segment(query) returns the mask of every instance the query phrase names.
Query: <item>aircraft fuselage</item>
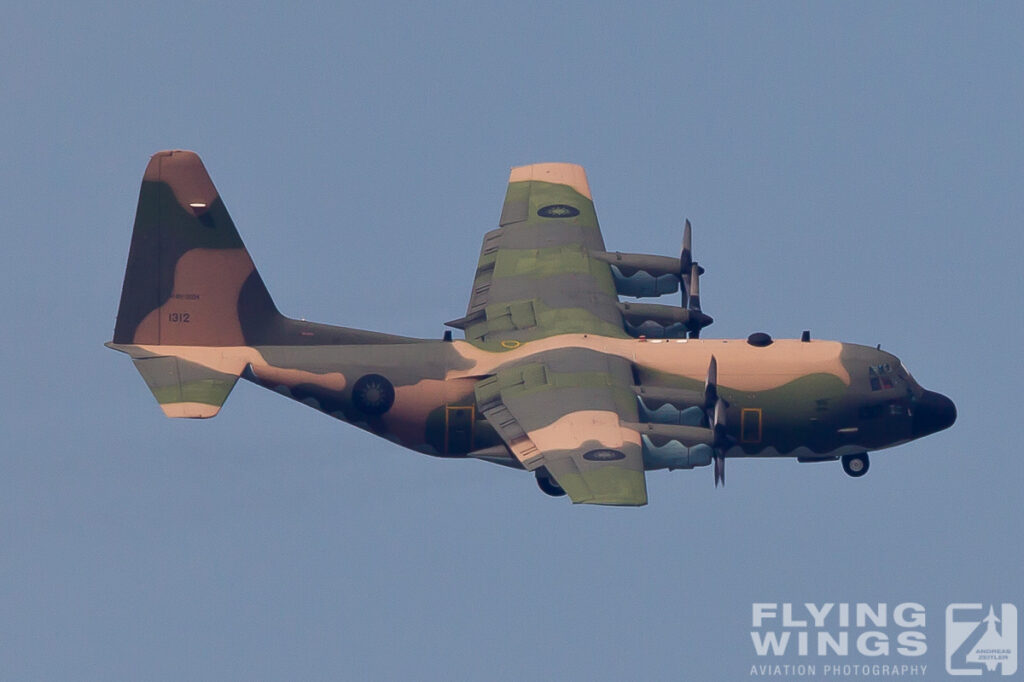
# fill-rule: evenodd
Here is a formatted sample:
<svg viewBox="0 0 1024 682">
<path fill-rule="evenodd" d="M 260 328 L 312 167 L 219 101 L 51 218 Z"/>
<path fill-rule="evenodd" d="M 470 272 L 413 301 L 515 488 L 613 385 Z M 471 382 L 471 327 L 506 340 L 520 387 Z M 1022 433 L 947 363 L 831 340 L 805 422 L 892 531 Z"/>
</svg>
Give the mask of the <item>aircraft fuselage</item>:
<svg viewBox="0 0 1024 682">
<path fill-rule="evenodd" d="M 535 363 L 543 366 L 547 381 L 585 383 L 587 378 L 572 370 L 580 351 L 618 356 L 631 362 L 637 393 L 623 392 L 622 399 L 636 401 L 646 422 L 699 426 L 701 417 L 685 398 L 705 390 L 705 377 L 712 355 L 717 359 L 717 390 L 726 403 L 725 425 L 731 444 L 726 457 L 791 456 L 812 461 L 890 447 L 947 427 L 956 415 L 949 399 L 921 388 L 895 355 L 874 348 L 832 341 L 778 339 L 765 346 L 755 346 L 742 339 L 622 339 L 580 334 L 554 336 L 494 352 L 462 341 L 424 341 L 415 344 L 263 347 L 181 347 L 173 350 L 178 357 L 210 369 L 231 373 L 244 364 L 243 377 L 368 431 L 425 454 L 456 457 L 503 447 L 501 438 L 477 410 L 474 387 L 479 379 L 512 364 Z M 673 394 L 684 399 L 673 404 Z"/>
</svg>

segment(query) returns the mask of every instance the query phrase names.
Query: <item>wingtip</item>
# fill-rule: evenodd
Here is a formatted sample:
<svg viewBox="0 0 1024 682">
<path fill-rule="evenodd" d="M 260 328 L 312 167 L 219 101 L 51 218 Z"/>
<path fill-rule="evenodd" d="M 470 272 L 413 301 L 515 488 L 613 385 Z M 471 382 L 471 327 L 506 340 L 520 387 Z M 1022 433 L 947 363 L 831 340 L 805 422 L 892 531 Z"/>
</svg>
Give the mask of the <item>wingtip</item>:
<svg viewBox="0 0 1024 682">
<path fill-rule="evenodd" d="M 570 187 L 588 199 L 593 200 L 584 168 L 576 164 L 561 162 L 549 162 L 513 167 L 510 172 L 509 182 L 538 181 L 565 185 Z"/>
</svg>

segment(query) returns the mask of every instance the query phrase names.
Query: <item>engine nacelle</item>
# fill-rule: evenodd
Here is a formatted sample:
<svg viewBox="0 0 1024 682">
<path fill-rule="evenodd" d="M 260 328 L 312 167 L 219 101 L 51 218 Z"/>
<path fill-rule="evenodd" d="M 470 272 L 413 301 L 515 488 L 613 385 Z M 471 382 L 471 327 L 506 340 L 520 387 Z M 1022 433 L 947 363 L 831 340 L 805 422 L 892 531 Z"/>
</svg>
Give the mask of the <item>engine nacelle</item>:
<svg viewBox="0 0 1024 682">
<path fill-rule="evenodd" d="M 639 424 L 634 426 L 641 434 L 644 465 L 646 469 L 689 469 L 710 464 L 714 455 L 714 432 L 710 428 L 690 426 L 661 424 Z"/>
<path fill-rule="evenodd" d="M 701 328 L 710 324 L 710 318 L 699 311 L 659 304 L 635 303 L 619 303 L 623 318 L 625 330 L 634 337 L 645 336 L 649 338 L 683 338 L 687 331 Z"/>
<path fill-rule="evenodd" d="M 692 426 L 705 426 L 705 412 L 702 406 L 705 400 L 704 393 L 690 390 L 658 387 L 635 386 L 638 402 L 638 410 L 642 422 Z"/>
<path fill-rule="evenodd" d="M 673 439 L 660 446 L 654 444 L 653 439 L 645 435 L 642 438 L 643 456 L 645 469 L 689 469 L 710 464 L 714 453 L 713 447 L 705 444 L 698 444 L 691 447 L 686 446 Z"/>
<path fill-rule="evenodd" d="M 615 252 L 591 252 L 592 257 L 610 263 L 617 291 L 621 295 L 640 298 L 645 297 L 657 297 L 678 291 L 680 283 L 680 259 L 664 256 Z"/>
</svg>

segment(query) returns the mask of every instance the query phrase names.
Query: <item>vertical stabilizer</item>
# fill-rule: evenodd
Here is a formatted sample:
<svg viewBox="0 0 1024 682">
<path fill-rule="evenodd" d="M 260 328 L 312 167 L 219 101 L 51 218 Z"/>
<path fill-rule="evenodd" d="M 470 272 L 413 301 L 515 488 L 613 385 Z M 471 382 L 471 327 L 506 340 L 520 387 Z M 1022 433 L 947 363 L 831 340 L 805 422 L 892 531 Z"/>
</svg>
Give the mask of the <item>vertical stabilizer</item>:
<svg viewBox="0 0 1024 682">
<path fill-rule="evenodd" d="M 253 331 L 270 326 L 281 318 L 202 162 L 195 153 L 188 151 L 164 151 L 153 155 L 144 174 L 114 335 L 115 344 L 202 346 L 238 346 L 247 344 L 246 327 Z"/>
</svg>

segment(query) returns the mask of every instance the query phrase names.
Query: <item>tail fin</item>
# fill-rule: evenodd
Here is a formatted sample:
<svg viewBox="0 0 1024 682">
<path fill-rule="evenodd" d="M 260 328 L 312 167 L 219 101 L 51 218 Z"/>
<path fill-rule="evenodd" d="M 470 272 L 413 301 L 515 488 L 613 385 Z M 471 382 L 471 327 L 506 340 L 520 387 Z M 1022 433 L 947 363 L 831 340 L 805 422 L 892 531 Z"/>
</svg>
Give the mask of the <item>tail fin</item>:
<svg viewBox="0 0 1024 682">
<path fill-rule="evenodd" d="M 261 329 L 281 318 L 202 162 L 193 151 L 164 151 L 153 155 L 146 169 L 142 184 L 112 346 L 132 354 L 134 364 L 168 417 L 214 417 L 234 386 L 242 368 L 235 363 L 236 372 L 226 373 L 151 346 L 247 346 L 245 327 Z"/>
<path fill-rule="evenodd" d="M 114 344 L 197 346 L 238 346 L 258 344 L 261 331 L 274 326 L 281 318 L 199 156 L 189 151 L 164 151 L 153 155 L 144 174 L 114 335 Z"/>
</svg>

